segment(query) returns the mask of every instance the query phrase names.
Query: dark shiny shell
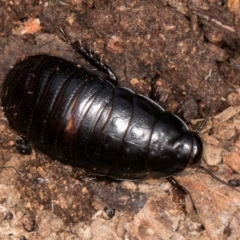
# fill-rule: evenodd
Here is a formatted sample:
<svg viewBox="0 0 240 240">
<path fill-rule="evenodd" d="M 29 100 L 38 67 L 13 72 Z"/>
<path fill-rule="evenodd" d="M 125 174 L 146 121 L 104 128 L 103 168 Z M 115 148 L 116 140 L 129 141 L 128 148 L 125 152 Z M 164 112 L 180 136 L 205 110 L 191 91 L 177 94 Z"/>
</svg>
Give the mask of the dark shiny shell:
<svg viewBox="0 0 240 240">
<path fill-rule="evenodd" d="M 167 112 L 153 101 L 146 97 L 139 95 L 128 89 L 114 86 L 109 82 L 86 70 L 78 67 L 74 64 L 61 58 L 44 55 L 37 55 L 18 62 L 8 75 L 4 84 L 2 101 L 6 115 L 11 125 L 18 133 L 26 138 L 35 147 L 51 157 L 71 166 L 83 168 L 97 175 L 107 176 L 116 179 L 139 179 L 147 177 L 167 177 L 184 170 L 192 158 L 194 149 L 194 137 L 184 122 L 173 114 Z M 196 156 L 201 159 L 202 150 Z"/>
</svg>

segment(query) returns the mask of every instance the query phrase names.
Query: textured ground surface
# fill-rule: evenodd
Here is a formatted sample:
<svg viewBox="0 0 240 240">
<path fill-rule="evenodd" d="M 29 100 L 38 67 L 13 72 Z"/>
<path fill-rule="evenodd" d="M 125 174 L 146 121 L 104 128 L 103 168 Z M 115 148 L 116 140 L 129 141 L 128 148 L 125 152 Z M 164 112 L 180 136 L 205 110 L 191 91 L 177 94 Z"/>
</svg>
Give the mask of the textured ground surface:
<svg viewBox="0 0 240 240">
<path fill-rule="evenodd" d="M 59 56 L 78 63 L 89 69 L 94 69 L 59 38 L 58 27 L 64 27 L 72 38 L 81 39 L 82 43 L 103 58 L 104 62 L 108 63 L 119 78 L 119 84 L 149 97 L 151 87 L 157 88 L 162 97 L 162 104 L 171 111 L 185 95 L 185 99 L 182 109 L 182 115 L 193 129 L 217 98 L 225 99 L 216 108 L 214 116 L 205 127 L 200 135 L 204 142 L 204 151 L 203 164 L 222 179 L 240 179 L 240 137 L 240 90 L 239 86 L 240 58 L 239 53 L 240 28 L 239 0 L 184 1 L 153 0 L 119 1 L 36 1 L 30 0 L 8 1 L 0 0 L 0 88 L 9 69 L 21 58 L 42 53 Z M 0 169 L 0 239 L 82 239 L 86 240 L 119 239 L 133 240 L 172 239 L 239 239 L 240 207 L 240 193 L 218 182 L 199 170 L 190 169 L 175 177 L 189 192 L 184 201 L 166 180 L 147 180 L 139 182 L 107 182 L 103 180 L 97 180 L 81 172 L 53 161 L 46 156 L 35 150 L 31 156 L 22 156 L 16 153 L 14 142 L 17 136 L 15 132 L 9 128 L 2 109 L 0 112 L 0 167 L 6 167 Z M 106 206 L 118 209 L 114 217 L 109 219 L 103 210 Z"/>
</svg>

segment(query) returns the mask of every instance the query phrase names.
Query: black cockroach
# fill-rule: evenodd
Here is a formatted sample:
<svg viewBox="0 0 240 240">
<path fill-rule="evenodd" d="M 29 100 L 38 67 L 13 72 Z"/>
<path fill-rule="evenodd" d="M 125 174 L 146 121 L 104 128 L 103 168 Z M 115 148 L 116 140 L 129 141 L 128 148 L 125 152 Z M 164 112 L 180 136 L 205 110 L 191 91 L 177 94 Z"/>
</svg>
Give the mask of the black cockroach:
<svg viewBox="0 0 240 240">
<path fill-rule="evenodd" d="M 198 133 L 206 121 L 207 117 L 197 132 L 190 131 L 187 125 L 176 115 L 166 111 L 152 100 L 144 96 L 135 93 L 129 89 L 115 86 L 116 78 L 110 68 L 104 64 L 83 48 L 80 42 L 76 41 L 72 42 L 65 32 L 61 30 L 66 41 L 70 43 L 75 50 L 82 55 L 100 70 L 108 74 L 110 81 L 103 79 L 99 76 L 73 63 L 58 57 L 43 55 L 32 56 L 17 63 L 7 76 L 3 88 L 2 102 L 6 116 L 11 126 L 15 130 L 35 147 L 51 157 L 74 167 L 82 168 L 96 175 L 105 176 L 115 179 L 142 179 L 147 177 L 156 178 L 170 177 L 182 171 L 187 167 L 197 166 L 207 172 L 215 178 L 224 183 L 199 164 L 202 156 L 203 145 Z"/>
</svg>

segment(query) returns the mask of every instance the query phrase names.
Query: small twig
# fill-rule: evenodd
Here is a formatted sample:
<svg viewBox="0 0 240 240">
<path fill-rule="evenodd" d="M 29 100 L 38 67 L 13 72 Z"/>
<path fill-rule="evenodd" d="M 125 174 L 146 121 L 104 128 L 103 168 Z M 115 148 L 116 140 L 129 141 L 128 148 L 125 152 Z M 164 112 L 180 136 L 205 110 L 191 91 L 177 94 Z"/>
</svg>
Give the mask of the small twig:
<svg viewBox="0 0 240 240">
<path fill-rule="evenodd" d="M 22 173 L 18 171 L 15 167 L 11 166 L 3 166 L 5 167 L 0 167 L 0 168 L 4 169 L 5 168 L 11 168 L 15 170 L 20 176 Z"/>
<path fill-rule="evenodd" d="M 225 25 L 220 21 L 209 16 L 199 12 L 192 10 L 193 13 L 206 19 L 207 20 L 212 22 L 218 25 L 226 30 L 233 32 L 236 32 L 235 28 L 227 25 Z"/>
</svg>

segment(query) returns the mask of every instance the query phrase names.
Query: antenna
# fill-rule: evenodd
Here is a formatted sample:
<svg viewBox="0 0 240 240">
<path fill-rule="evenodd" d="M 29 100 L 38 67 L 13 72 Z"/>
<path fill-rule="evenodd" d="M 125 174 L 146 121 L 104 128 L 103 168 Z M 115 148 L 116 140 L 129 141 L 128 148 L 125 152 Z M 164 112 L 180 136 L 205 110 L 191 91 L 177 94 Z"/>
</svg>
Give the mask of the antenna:
<svg viewBox="0 0 240 240">
<path fill-rule="evenodd" d="M 198 168 L 202 170 L 206 173 L 210 175 L 211 177 L 225 185 L 236 191 L 240 193 L 240 190 L 239 190 L 235 188 L 230 184 L 227 182 L 226 182 L 215 175 L 209 170 L 201 165 L 197 165 L 197 169 Z"/>
<path fill-rule="evenodd" d="M 200 169 L 209 175 L 214 179 L 231 188 L 236 191 L 240 193 L 240 190 L 239 190 L 235 188 L 234 187 L 234 186 L 227 182 L 226 182 L 215 175 L 209 170 L 201 165 L 200 164 L 196 167 Z M 197 134 L 199 134 L 199 133 L 202 129 L 206 123 L 212 113 L 214 109 L 219 103 L 221 100 L 222 99 L 218 99 L 211 108 L 210 110 L 203 121 L 199 127 L 196 131 Z"/>
<path fill-rule="evenodd" d="M 204 119 L 200 126 L 199 127 L 196 131 L 196 132 L 198 135 L 206 123 L 212 113 L 215 108 L 219 103 L 221 99 L 218 99 L 213 105 L 207 115 Z"/>
</svg>

